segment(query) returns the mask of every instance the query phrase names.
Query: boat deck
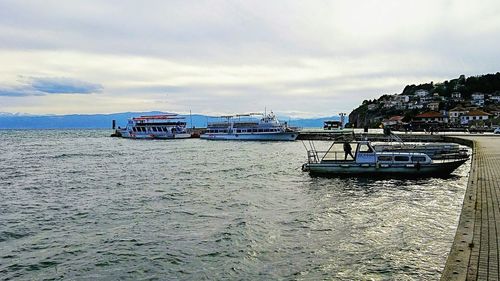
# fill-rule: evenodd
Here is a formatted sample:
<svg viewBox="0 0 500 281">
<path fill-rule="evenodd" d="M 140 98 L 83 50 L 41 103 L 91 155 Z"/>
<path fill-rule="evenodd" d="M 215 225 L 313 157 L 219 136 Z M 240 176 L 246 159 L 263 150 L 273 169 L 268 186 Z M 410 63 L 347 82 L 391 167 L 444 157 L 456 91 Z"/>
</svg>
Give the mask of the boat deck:
<svg viewBox="0 0 500 281">
<path fill-rule="evenodd" d="M 473 156 L 471 171 L 460 218 L 455 238 L 442 275 L 440 280 L 500 280 L 500 137 L 464 137 L 462 139 L 474 141 Z"/>
</svg>

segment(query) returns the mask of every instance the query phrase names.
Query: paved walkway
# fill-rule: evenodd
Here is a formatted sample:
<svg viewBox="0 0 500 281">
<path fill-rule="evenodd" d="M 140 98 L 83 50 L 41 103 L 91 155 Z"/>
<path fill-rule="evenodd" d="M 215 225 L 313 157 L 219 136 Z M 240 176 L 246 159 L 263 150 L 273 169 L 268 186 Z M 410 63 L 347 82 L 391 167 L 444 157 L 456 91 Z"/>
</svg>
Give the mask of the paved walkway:
<svg viewBox="0 0 500 281">
<path fill-rule="evenodd" d="M 441 280 L 500 280 L 500 137 L 473 137 L 465 136 L 460 138 L 474 140 L 474 154 L 469 179 L 462 210 L 454 242 L 447 261 Z"/>
</svg>

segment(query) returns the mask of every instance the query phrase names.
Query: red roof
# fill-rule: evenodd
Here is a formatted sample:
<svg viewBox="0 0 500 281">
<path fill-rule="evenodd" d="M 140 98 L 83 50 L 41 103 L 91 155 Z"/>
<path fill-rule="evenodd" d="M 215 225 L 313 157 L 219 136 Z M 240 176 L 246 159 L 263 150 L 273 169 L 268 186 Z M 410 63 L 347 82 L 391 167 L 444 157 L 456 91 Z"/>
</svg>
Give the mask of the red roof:
<svg viewBox="0 0 500 281">
<path fill-rule="evenodd" d="M 471 111 L 470 111 L 465 115 L 470 116 L 488 116 L 492 114 L 490 114 L 480 110 L 473 110 Z"/>
<path fill-rule="evenodd" d="M 436 112 L 430 111 L 432 112 L 427 112 L 420 114 L 414 117 L 419 118 L 441 118 L 445 117 L 441 114 L 442 113 Z"/>
<path fill-rule="evenodd" d="M 393 116 L 389 118 L 388 121 L 403 121 L 401 120 L 405 117 L 401 116 Z"/>
</svg>

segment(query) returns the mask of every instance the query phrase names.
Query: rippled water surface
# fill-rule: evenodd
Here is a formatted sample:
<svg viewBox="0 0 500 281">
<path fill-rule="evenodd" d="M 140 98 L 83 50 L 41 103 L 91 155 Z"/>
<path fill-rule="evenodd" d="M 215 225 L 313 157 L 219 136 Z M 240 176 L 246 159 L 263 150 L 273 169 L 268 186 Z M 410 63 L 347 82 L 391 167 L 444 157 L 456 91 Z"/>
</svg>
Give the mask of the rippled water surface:
<svg viewBox="0 0 500 281">
<path fill-rule="evenodd" d="M 6 131 L 0 133 L 0 279 L 11 280 L 115 280 L 119 279 L 142 280 L 361 280 L 438 280 L 452 242 L 465 190 L 469 165 L 463 165 L 448 179 L 397 180 L 313 178 L 299 170 L 307 155 L 301 142 L 220 142 L 195 139 L 164 141 L 138 141 L 107 137 L 111 131 L 74 130 Z"/>
</svg>

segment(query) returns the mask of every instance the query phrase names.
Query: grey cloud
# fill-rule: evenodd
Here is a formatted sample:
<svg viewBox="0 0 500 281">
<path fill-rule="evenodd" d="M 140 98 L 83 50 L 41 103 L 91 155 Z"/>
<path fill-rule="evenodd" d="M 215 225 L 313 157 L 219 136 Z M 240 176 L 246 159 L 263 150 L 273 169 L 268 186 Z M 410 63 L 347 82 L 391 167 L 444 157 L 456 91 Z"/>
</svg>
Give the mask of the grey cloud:
<svg viewBox="0 0 500 281">
<path fill-rule="evenodd" d="M 27 87 L 10 87 L 12 88 L 7 87 L 4 87 L 0 88 L 0 96 L 13 97 L 31 96 L 38 95 L 42 95 L 42 94 L 35 91 L 31 88 Z"/>
<path fill-rule="evenodd" d="M 101 85 L 73 79 L 63 78 L 33 78 L 31 85 L 33 89 L 39 92 L 50 94 L 85 94 L 94 93 L 102 91 L 103 87 Z"/>
<path fill-rule="evenodd" d="M 0 88 L 0 96 L 14 97 L 31 96 L 40 96 L 52 94 L 88 94 L 101 92 L 103 88 L 100 84 L 96 84 L 78 80 L 69 78 L 29 78 L 22 86 L 6 87 Z"/>
</svg>

